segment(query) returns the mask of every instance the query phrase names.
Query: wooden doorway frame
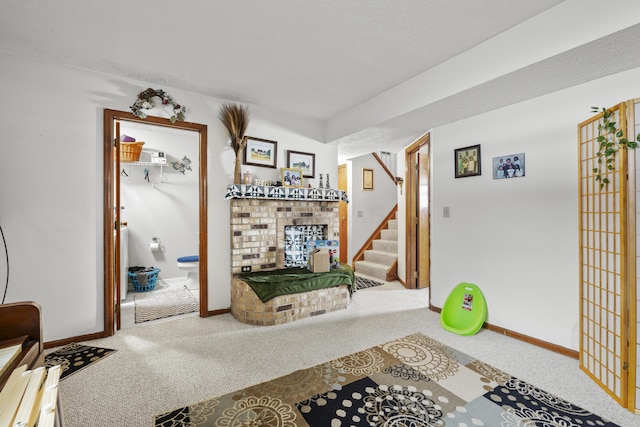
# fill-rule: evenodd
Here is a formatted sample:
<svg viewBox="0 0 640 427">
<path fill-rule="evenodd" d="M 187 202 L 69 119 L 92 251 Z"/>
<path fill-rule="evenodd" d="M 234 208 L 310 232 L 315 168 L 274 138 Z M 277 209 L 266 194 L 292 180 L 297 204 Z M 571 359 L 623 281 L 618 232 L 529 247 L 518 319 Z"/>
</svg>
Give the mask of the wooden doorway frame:
<svg viewBox="0 0 640 427">
<path fill-rule="evenodd" d="M 173 123 L 168 119 L 150 116 L 144 119 L 139 118 L 129 112 L 105 109 L 103 115 L 103 144 L 104 156 L 103 160 L 104 176 L 103 196 L 104 242 L 104 334 L 108 336 L 115 334 L 115 329 L 120 327 L 119 296 L 119 250 L 120 234 L 119 189 L 119 178 L 114 169 L 114 164 L 119 161 L 119 143 L 115 135 L 115 122 L 123 121 L 146 124 L 198 132 L 199 136 L 199 230 L 200 234 L 199 243 L 199 267 L 200 279 L 199 294 L 200 304 L 199 311 L 200 317 L 208 317 L 208 291 L 207 268 L 208 251 L 207 204 L 207 125 L 188 122 L 177 121 Z"/>
<path fill-rule="evenodd" d="M 406 243 L 405 250 L 406 257 L 405 268 L 405 287 L 412 289 L 417 289 L 430 286 L 430 219 L 429 215 L 430 197 L 429 165 L 430 153 L 430 135 L 428 132 L 405 149 L 405 215 L 406 219 L 405 226 Z M 423 153 L 425 146 L 428 152 Z"/>
<path fill-rule="evenodd" d="M 340 200 L 339 205 L 339 258 L 342 262 L 346 262 L 348 258 L 348 207 L 346 202 Z M 338 165 L 338 189 L 346 192 L 348 190 L 347 185 L 348 180 L 347 171 L 347 164 Z"/>
</svg>

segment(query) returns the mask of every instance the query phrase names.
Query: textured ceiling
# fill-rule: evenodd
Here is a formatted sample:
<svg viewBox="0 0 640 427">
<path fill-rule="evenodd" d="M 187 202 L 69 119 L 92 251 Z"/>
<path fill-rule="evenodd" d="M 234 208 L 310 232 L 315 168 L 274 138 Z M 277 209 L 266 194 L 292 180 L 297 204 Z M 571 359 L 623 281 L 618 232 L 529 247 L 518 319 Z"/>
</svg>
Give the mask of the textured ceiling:
<svg viewBox="0 0 640 427">
<path fill-rule="evenodd" d="M 640 57 L 638 50 L 640 39 L 640 23 L 586 44 L 538 62 L 425 106 L 375 126 L 367 128 L 334 142 L 340 146 L 340 157 L 344 159 L 375 151 L 382 151 L 396 152 L 421 136 L 428 130 L 436 127 L 560 90 L 624 71 L 640 67 Z"/>
<path fill-rule="evenodd" d="M 509 0 L 409 0 L 395 1 L 373 0 L 194 0 L 183 2 L 161 0 L 49 1 L 2 0 L 0 17 L 0 50 L 92 70 L 115 74 L 240 102 L 247 103 L 327 123 L 345 112 L 562 2 L 558 0 L 519 1 Z M 453 99 L 444 99 L 430 122 L 411 120 L 412 114 L 362 129 L 330 142 L 338 145 L 342 158 L 379 150 L 396 151 L 435 125 L 475 114 L 488 107 L 471 103 L 465 112 L 453 107 Z M 527 81 L 531 77 L 524 69 L 520 75 L 505 76 L 499 81 L 486 83 L 484 89 L 491 91 L 493 86 Z M 554 82 L 539 79 L 528 86 L 534 95 L 549 92 Z M 513 101 L 514 94 L 495 91 L 495 105 Z"/>
</svg>

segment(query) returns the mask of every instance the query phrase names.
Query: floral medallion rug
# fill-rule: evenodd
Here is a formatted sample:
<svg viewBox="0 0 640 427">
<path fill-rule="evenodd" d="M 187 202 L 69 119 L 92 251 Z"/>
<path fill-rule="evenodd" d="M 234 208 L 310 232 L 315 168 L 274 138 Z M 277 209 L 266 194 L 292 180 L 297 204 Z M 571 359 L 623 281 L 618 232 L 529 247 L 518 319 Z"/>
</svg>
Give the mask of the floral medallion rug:
<svg viewBox="0 0 640 427">
<path fill-rule="evenodd" d="M 252 426 L 287 427 L 385 426 L 396 427 L 479 426 L 499 426 L 504 427 L 529 426 L 563 427 L 576 426 L 618 426 L 575 405 L 421 334 L 417 333 L 263 383 L 166 413 L 155 417 L 155 426 L 206 426 L 229 427 Z"/>
</svg>

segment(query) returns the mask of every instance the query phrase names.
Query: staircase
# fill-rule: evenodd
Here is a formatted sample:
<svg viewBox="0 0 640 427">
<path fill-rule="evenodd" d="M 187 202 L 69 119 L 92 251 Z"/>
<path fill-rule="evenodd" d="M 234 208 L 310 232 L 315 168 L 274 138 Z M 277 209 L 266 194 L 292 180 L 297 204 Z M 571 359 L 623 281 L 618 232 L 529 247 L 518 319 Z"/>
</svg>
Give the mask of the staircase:
<svg viewBox="0 0 640 427">
<path fill-rule="evenodd" d="M 379 230 L 379 238 L 371 240 L 370 245 L 366 245 L 371 248 L 363 250 L 363 256 L 357 256 L 353 259 L 363 259 L 354 261 L 354 270 L 358 273 L 384 281 L 397 280 L 398 233 L 396 219 L 389 219 L 386 223 L 386 229 Z"/>
</svg>

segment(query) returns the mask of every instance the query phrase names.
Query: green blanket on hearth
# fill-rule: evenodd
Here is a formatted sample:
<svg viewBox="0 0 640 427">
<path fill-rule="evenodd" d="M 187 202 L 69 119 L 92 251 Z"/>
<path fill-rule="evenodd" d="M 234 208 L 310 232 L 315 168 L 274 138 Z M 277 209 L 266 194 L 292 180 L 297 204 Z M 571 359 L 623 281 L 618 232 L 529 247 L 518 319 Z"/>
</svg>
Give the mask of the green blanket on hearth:
<svg viewBox="0 0 640 427">
<path fill-rule="evenodd" d="M 239 274 L 238 278 L 246 282 L 253 290 L 263 303 L 277 296 L 304 292 L 347 284 L 351 295 L 355 291 L 354 282 L 354 274 L 352 269 L 349 265 L 343 264 L 336 268 L 331 268 L 329 272 L 321 273 L 313 273 L 305 268 L 299 267 L 287 268 L 269 271 L 263 271 Z"/>
</svg>

